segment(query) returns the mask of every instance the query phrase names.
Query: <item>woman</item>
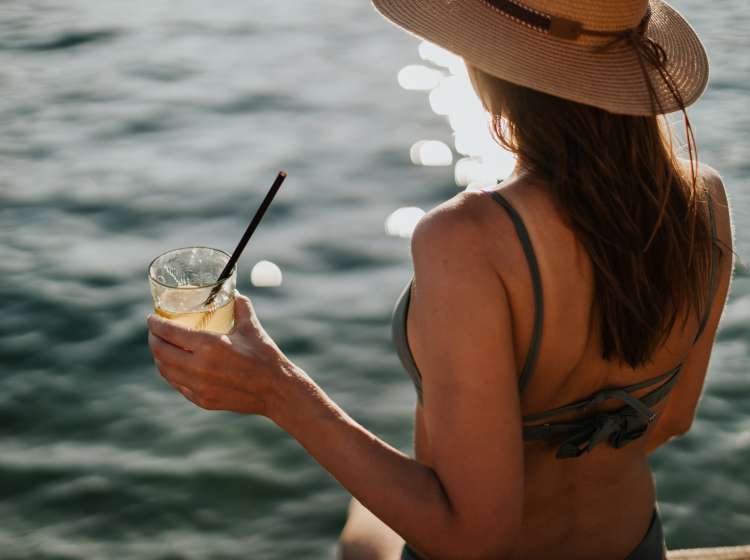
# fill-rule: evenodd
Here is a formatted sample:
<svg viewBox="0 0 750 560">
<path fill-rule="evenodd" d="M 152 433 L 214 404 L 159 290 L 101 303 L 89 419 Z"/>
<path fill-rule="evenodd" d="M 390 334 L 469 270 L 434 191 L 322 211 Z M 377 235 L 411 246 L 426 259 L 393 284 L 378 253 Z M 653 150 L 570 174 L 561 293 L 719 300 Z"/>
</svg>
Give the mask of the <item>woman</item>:
<svg viewBox="0 0 750 560">
<path fill-rule="evenodd" d="M 228 336 L 188 331 L 151 315 L 149 343 L 162 376 L 187 398 L 202 408 L 268 416 L 295 439 L 355 497 L 341 541 L 344 558 L 517 559 L 662 559 L 665 550 L 647 455 L 673 437 L 689 430 L 703 384 L 714 338 L 729 290 L 733 265 L 731 224 L 727 198 L 719 174 L 698 162 L 686 112 L 689 161 L 677 159 L 661 115 L 691 105 L 705 89 L 708 69 L 703 47 L 688 24 L 664 2 L 633 0 L 541 0 L 375 0 L 376 7 L 391 21 L 464 57 L 474 88 L 490 113 L 497 141 L 516 153 L 519 165 L 510 179 L 479 192 L 463 192 L 425 215 L 411 239 L 415 274 L 395 306 L 393 331 L 397 350 L 416 386 L 415 459 L 398 452 L 350 419 L 266 334 L 248 299 L 238 295 L 235 330 Z"/>
</svg>

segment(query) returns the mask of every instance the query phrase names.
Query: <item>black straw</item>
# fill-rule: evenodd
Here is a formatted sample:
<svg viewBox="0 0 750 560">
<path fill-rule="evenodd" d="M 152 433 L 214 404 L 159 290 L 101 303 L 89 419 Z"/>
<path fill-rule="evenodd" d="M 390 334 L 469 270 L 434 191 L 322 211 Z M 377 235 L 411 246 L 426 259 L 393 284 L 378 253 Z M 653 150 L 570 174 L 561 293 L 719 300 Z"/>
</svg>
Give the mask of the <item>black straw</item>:
<svg viewBox="0 0 750 560">
<path fill-rule="evenodd" d="M 251 221 L 238 244 L 220 275 L 215 286 L 205 301 L 203 305 L 209 305 L 217 295 L 224 283 L 229 277 L 239 258 L 263 217 L 288 174 L 281 170 L 266 196 Z"/>
</svg>

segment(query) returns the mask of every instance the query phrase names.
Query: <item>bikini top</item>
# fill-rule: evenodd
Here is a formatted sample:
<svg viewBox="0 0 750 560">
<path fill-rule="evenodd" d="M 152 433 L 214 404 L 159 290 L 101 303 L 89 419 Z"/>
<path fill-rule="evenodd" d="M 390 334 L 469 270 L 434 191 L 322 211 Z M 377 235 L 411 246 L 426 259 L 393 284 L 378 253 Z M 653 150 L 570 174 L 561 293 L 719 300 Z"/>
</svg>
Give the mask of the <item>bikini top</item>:
<svg viewBox="0 0 750 560">
<path fill-rule="evenodd" d="M 636 384 L 601 390 L 586 398 L 561 407 L 523 417 L 523 441 L 546 440 L 561 444 L 556 454 L 557 459 L 574 458 L 590 452 L 597 444 L 607 441 L 613 448 L 620 448 L 642 436 L 657 416 L 651 408 L 666 397 L 679 379 L 686 353 L 682 360 L 673 368 L 657 376 Z M 543 313 L 543 297 L 540 273 L 530 237 L 522 219 L 513 206 L 498 192 L 487 188 L 482 190 L 489 195 L 507 211 L 513 223 L 530 267 L 535 303 L 534 324 L 531 343 L 518 382 L 521 397 L 529 382 L 538 356 L 542 333 Z M 398 355 L 406 371 L 413 381 L 420 403 L 422 399 L 421 376 L 409 346 L 406 334 L 406 322 L 413 280 L 413 275 L 396 302 L 392 315 L 392 337 Z M 705 327 L 716 288 L 715 270 L 718 265 L 715 244 L 717 238 L 713 207 L 709 192 L 709 209 L 712 237 L 712 246 L 708 304 L 693 342 L 694 346 Z M 596 413 L 569 421 L 552 423 L 551 419 L 556 416 L 574 412 L 582 412 L 605 401 L 620 400 L 625 405 L 614 411 Z M 639 398 L 633 396 L 634 392 L 653 386 L 652 391 Z"/>
</svg>

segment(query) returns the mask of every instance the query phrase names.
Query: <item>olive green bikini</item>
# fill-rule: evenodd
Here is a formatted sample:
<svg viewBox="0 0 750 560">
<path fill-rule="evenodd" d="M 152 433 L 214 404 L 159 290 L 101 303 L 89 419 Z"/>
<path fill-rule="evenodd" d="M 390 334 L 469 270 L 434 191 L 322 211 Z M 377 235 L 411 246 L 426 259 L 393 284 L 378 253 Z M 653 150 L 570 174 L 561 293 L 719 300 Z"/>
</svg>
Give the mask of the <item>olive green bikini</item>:
<svg viewBox="0 0 750 560">
<path fill-rule="evenodd" d="M 552 410 L 523 417 L 523 441 L 547 440 L 559 445 L 556 455 L 558 459 L 576 458 L 588 453 L 597 445 L 606 441 L 611 447 L 620 448 L 642 436 L 657 416 L 651 408 L 666 397 L 679 379 L 686 354 L 674 368 L 648 380 L 628 386 L 601 390 L 586 398 Z M 512 205 L 498 191 L 482 189 L 507 211 L 513 223 L 530 267 L 535 304 L 532 340 L 518 382 L 521 396 L 529 382 L 538 357 L 542 333 L 543 313 L 543 299 L 541 277 L 530 237 L 521 217 Z M 406 332 L 406 320 L 411 294 L 412 278 L 399 297 L 392 314 L 392 337 L 399 357 L 405 369 L 412 379 L 420 402 L 422 398 L 421 376 L 409 347 Z M 661 525 L 656 510 L 649 531 L 641 543 L 626 560 L 662 559 L 664 547 Z M 709 195 L 709 211 L 713 244 L 712 249 L 708 305 L 692 343 L 696 342 L 705 328 L 716 289 L 717 254 L 715 245 L 717 240 L 713 204 Z M 561 414 L 587 410 L 605 401 L 620 400 L 625 406 L 610 412 L 598 412 L 570 421 L 553 423 L 550 419 Z M 415 559 L 419 557 L 406 545 L 401 559 Z M 638 399 L 632 393 L 646 388 L 654 389 Z"/>
</svg>

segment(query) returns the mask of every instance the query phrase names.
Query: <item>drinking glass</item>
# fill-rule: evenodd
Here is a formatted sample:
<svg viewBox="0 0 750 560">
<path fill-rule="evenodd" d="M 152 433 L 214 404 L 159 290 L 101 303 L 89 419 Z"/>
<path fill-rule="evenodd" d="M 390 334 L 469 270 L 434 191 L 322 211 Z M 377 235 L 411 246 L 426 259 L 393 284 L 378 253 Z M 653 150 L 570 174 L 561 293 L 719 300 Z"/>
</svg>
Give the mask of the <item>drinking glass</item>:
<svg viewBox="0 0 750 560">
<path fill-rule="evenodd" d="M 209 306 L 205 304 L 230 256 L 221 250 L 204 247 L 189 247 L 170 251 L 161 255 L 152 261 L 149 267 L 149 282 L 155 310 L 157 314 L 190 329 L 223 333 L 229 333 L 234 325 L 234 293 L 236 285 L 236 266 Z"/>
</svg>

